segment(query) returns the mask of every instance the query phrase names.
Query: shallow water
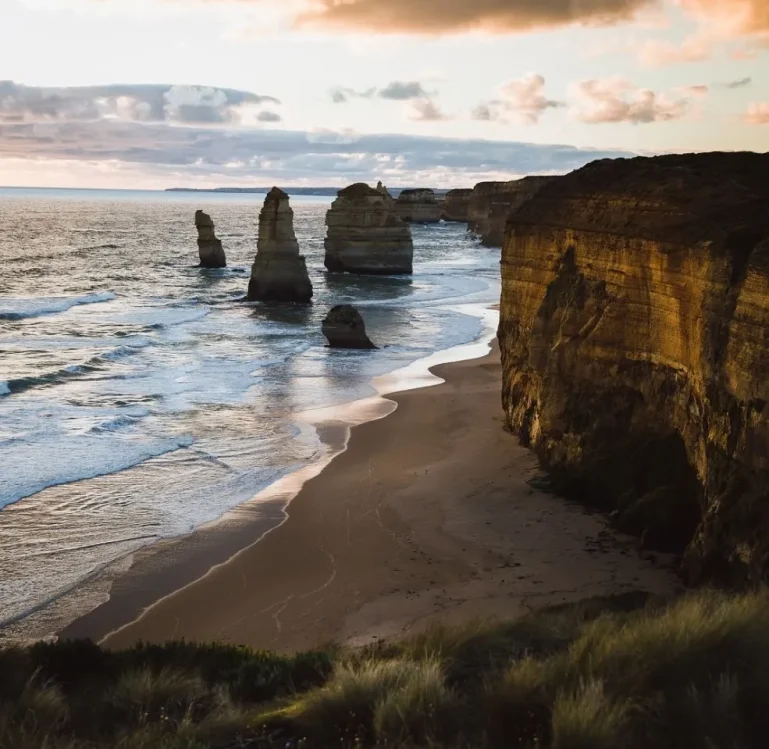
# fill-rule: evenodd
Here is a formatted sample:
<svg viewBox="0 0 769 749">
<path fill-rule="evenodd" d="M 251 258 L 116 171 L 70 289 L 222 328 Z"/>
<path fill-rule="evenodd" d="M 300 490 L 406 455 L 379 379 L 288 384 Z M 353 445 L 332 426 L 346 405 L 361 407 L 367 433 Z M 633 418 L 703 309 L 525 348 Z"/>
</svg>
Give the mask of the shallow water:
<svg viewBox="0 0 769 749">
<path fill-rule="evenodd" d="M 279 478 L 322 457 L 325 448 L 313 426 L 295 414 L 373 395 L 372 378 L 479 337 L 483 326 L 477 308 L 497 300 L 499 252 L 482 248 L 466 234 L 464 225 L 444 224 L 414 228 L 415 270 L 413 277 L 368 277 L 325 273 L 323 266 L 324 218 L 330 199 L 294 197 L 295 227 L 316 290 L 312 308 L 242 304 L 255 247 L 256 220 L 263 196 L 128 192 L 0 190 L 0 213 L 4 224 L 0 285 L 0 623 L 7 622 L 57 596 L 102 567 L 159 538 L 183 534 L 251 498 Z M 370 337 L 382 348 L 373 352 L 328 350 L 319 323 L 331 304 L 355 303 L 364 315 Z M 209 271 L 194 268 L 197 257 L 193 216 L 197 207 L 210 211 L 227 253 L 229 268 Z"/>
</svg>

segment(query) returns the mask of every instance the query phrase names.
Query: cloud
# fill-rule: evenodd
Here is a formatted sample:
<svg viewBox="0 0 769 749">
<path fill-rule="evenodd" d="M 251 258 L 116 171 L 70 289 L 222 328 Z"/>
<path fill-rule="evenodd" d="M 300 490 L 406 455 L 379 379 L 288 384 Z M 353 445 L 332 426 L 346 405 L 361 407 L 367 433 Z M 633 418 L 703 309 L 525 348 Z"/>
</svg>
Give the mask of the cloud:
<svg viewBox="0 0 769 749">
<path fill-rule="evenodd" d="M 389 182 L 467 185 L 486 179 L 501 179 L 533 173 L 564 173 L 598 158 L 632 155 L 624 151 L 580 149 L 572 146 L 395 135 L 360 135 L 347 131 L 316 130 L 311 132 L 194 126 L 178 127 L 163 123 L 145 123 L 107 121 L 54 121 L 41 123 L 0 124 L 0 173 L 8 184 L 10 165 L 24 164 L 25 173 L 45 174 L 47 169 L 62 171 L 56 164 L 79 164 L 106 173 L 117 170 L 153 175 L 153 185 L 167 178 L 169 186 L 188 182 L 215 184 L 254 184 L 254 180 L 282 184 L 337 184 L 386 178 Z"/>
<path fill-rule="evenodd" d="M 451 119 L 448 115 L 441 110 L 438 104 L 428 97 L 423 98 L 412 100 L 412 120 L 427 121 L 445 121 Z"/>
<path fill-rule="evenodd" d="M 640 124 L 675 120 L 684 117 L 691 109 L 691 95 L 707 93 L 706 87 L 690 87 L 679 94 L 667 95 L 655 92 L 649 89 L 637 88 L 621 77 L 610 78 L 583 81 L 572 87 L 573 101 L 571 113 L 574 118 L 587 124 L 622 123 Z M 695 93 L 692 88 L 698 89 Z"/>
<path fill-rule="evenodd" d="M 335 87 L 330 90 L 330 96 L 333 103 L 347 103 L 350 99 L 357 98 L 364 98 L 371 99 L 377 92 L 377 88 L 372 88 L 361 91 L 346 87 Z"/>
<path fill-rule="evenodd" d="M 680 0 L 681 6 L 692 15 L 719 29 L 722 35 L 736 36 L 747 35 L 762 35 L 769 34 L 769 3 L 765 0 Z"/>
<path fill-rule="evenodd" d="M 400 101 L 404 101 L 422 97 L 429 97 L 428 93 L 420 83 L 416 81 L 405 82 L 395 81 L 389 84 L 378 92 L 379 98 Z"/>
<path fill-rule="evenodd" d="M 747 124 L 756 125 L 765 125 L 769 124 L 769 102 L 751 102 L 743 118 Z"/>
<path fill-rule="evenodd" d="M 472 118 L 481 121 L 506 121 L 509 114 L 525 124 L 536 124 L 547 109 L 564 106 L 562 102 L 549 99 L 544 95 L 545 80 L 543 76 L 534 73 L 530 73 L 522 77 L 508 82 L 501 87 L 499 98 L 481 103 L 473 110 Z"/>
<path fill-rule="evenodd" d="M 751 77 L 744 77 L 744 78 L 727 82 L 722 84 L 721 83 L 722 87 L 729 89 L 736 89 L 744 87 L 749 85 L 753 82 Z"/>
<path fill-rule="evenodd" d="M 266 111 L 259 112 L 256 119 L 260 122 L 271 123 L 281 122 L 283 118 L 280 114 L 268 110 L 264 110 Z"/>
<path fill-rule="evenodd" d="M 0 81 L 0 123 L 84 122 L 105 120 L 146 123 L 161 122 L 189 125 L 201 124 L 232 125 L 246 121 L 264 104 L 281 104 L 277 98 L 233 89 L 180 85 L 110 85 L 79 87 L 39 87 L 27 86 L 9 81 Z"/>
<path fill-rule="evenodd" d="M 680 43 L 674 43 L 667 40 L 657 39 L 648 39 L 637 45 L 636 49 L 639 62 L 646 67 L 660 67 L 675 64 L 704 61 L 710 58 L 712 53 L 712 40 L 701 35 L 694 35 L 685 39 Z"/>
<path fill-rule="evenodd" d="M 581 22 L 607 25 L 630 19 L 636 11 L 653 4 L 653 0 L 535 0 L 420 0 L 348 0 L 342 3 L 335 0 L 316 0 L 310 9 L 298 15 L 298 25 L 359 29 L 382 33 L 405 33 L 436 34 L 477 30 L 505 32 L 560 26 Z"/>
</svg>

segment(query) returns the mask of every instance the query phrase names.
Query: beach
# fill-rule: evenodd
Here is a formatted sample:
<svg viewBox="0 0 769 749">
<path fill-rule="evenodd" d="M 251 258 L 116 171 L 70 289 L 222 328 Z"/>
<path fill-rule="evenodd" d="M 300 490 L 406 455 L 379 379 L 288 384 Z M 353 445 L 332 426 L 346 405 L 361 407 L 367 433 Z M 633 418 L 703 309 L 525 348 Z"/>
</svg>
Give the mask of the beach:
<svg viewBox="0 0 769 749">
<path fill-rule="evenodd" d="M 480 358 L 441 365 L 431 369 L 444 383 L 387 396 L 398 406 L 390 415 L 353 427 L 346 449 L 304 485 L 288 507 L 286 521 L 262 537 L 258 518 L 241 517 L 236 531 L 209 535 L 209 542 L 195 543 L 196 533 L 176 545 L 187 552 L 165 551 L 177 564 L 151 564 L 151 572 L 113 588 L 109 602 L 67 628 L 62 636 L 91 636 L 116 649 L 142 641 L 217 640 L 289 652 L 335 642 L 356 646 L 399 635 L 438 622 L 458 623 L 488 617 L 512 617 L 547 605 L 640 589 L 663 594 L 678 587 L 671 558 L 639 552 L 637 540 L 615 534 L 601 516 L 538 489 L 529 482 L 541 474 L 536 458 L 504 429 L 499 393 L 501 377 L 498 348 Z M 216 565 L 204 574 L 205 559 Z M 240 548 L 251 536 L 259 541 Z"/>
</svg>

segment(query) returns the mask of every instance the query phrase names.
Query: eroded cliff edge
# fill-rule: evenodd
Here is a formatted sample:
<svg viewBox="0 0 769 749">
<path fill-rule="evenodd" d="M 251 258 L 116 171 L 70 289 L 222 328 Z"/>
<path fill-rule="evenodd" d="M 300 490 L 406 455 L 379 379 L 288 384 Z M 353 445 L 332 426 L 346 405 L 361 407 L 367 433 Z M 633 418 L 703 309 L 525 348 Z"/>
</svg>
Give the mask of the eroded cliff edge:
<svg viewBox="0 0 769 749">
<path fill-rule="evenodd" d="M 501 311 L 499 333 L 503 365 L 503 403 L 509 427 L 535 450 L 562 488 L 615 512 L 620 527 L 640 533 L 648 545 L 685 549 L 684 570 L 691 582 L 713 577 L 747 581 L 769 578 L 769 154 L 717 153 L 598 161 L 548 184 L 510 216 L 503 250 Z"/>
</svg>

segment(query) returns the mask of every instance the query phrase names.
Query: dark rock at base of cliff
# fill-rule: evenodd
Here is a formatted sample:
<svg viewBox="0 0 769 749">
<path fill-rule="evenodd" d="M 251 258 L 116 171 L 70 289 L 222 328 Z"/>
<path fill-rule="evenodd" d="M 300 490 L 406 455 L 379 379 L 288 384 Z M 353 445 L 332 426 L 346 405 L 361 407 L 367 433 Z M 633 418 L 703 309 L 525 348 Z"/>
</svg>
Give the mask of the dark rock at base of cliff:
<svg viewBox="0 0 769 749">
<path fill-rule="evenodd" d="M 197 210 L 195 214 L 195 223 L 198 233 L 198 246 L 200 259 L 200 263 L 199 267 L 206 268 L 219 268 L 226 267 L 226 257 L 221 242 L 215 235 L 215 229 L 214 222 L 208 214 L 201 210 Z"/>
<path fill-rule="evenodd" d="M 363 319 L 355 307 L 351 305 L 338 305 L 331 309 L 322 323 L 322 332 L 328 340 L 330 346 L 336 348 L 361 349 L 373 349 L 377 348 L 367 336 Z"/>
<path fill-rule="evenodd" d="M 534 449 L 560 489 L 612 511 L 618 527 L 641 535 L 645 546 L 684 550 L 684 569 L 690 582 L 713 579 L 736 583 L 769 579 L 769 337 L 769 154 L 712 153 L 598 161 L 548 184 L 510 215 L 503 252 L 499 337 L 503 366 L 503 402 L 509 427 Z"/>
</svg>

